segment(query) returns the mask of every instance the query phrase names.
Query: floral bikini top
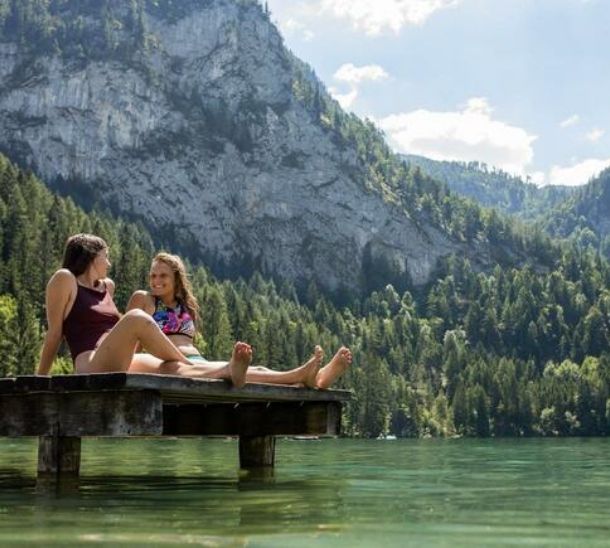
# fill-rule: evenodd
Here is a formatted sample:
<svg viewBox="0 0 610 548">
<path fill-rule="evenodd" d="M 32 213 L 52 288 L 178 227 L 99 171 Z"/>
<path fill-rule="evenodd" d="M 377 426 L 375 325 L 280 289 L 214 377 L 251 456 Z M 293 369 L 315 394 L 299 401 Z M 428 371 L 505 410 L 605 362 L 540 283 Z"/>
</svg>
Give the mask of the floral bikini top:
<svg viewBox="0 0 610 548">
<path fill-rule="evenodd" d="M 187 336 L 193 338 L 195 334 L 195 325 L 193 320 L 186 307 L 179 300 L 176 308 L 171 308 L 164 304 L 162 300 L 156 297 L 155 300 L 155 311 L 152 317 L 165 335 L 174 335 L 178 334 Z"/>
</svg>

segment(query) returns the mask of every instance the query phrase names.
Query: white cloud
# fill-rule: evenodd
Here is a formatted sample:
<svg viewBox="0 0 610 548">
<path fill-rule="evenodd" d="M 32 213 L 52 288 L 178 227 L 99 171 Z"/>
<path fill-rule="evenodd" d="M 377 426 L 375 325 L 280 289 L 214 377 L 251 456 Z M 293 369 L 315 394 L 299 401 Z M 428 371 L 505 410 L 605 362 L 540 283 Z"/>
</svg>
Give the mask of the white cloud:
<svg viewBox="0 0 610 548">
<path fill-rule="evenodd" d="M 498 167 L 508 172 L 523 175 L 527 172 L 526 168 L 533 158 L 532 144 L 537 137 L 529 134 L 526 130 L 492 118 L 493 111 L 486 98 L 476 97 L 468 100 L 462 110 L 450 112 L 437 112 L 421 109 L 407 113 L 395 114 L 379 120 L 379 125 L 386 133 L 390 141 L 398 152 L 417 154 L 438 160 L 472 161 L 476 160 Z"/>
<path fill-rule="evenodd" d="M 568 167 L 554 166 L 550 169 L 549 183 L 553 185 L 563 185 L 576 186 L 586 184 L 592 178 L 598 175 L 604 169 L 610 165 L 610 158 L 606 159 L 596 159 L 590 158 Z"/>
<path fill-rule="evenodd" d="M 585 137 L 586 137 L 586 139 L 593 143 L 597 142 L 605 134 L 605 130 L 600 129 L 598 128 L 594 128 L 594 129 L 587 133 Z"/>
<path fill-rule="evenodd" d="M 348 93 L 340 93 L 335 87 L 330 87 L 329 91 L 335 100 L 336 99 L 344 110 L 349 110 L 357 98 L 358 92 L 356 88 L 352 88 Z"/>
<path fill-rule="evenodd" d="M 560 124 L 559 124 L 561 128 L 566 128 L 575 125 L 580 121 L 580 117 L 577 113 L 563 120 Z"/>
<path fill-rule="evenodd" d="M 469 99 L 466 103 L 465 107 L 466 111 L 471 113 L 478 114 L 489 117 L 493 111 L 493 108 L 489 105 L 488 100 L 484 97 L 474 97 Z"/>
<path fill-rule="evenodd" d="M 334 79 L 355 85 L 359 85 L 362 81 L 369 80 L 374 81 L 386 79 L 388 76 L 387 72 L 379 65 L 367 65 L 359 67 L 354 66 L 351 62 L 343 65 L 334 73 Z"/>
<path fill-rule="evenodd" d="M 357 97 L 359 92 L 359 86 L 366 81 L 380 81 L 388 78 L 388 74 L 380 65 L 366 65 L 357 67 L 351 63 L 347 63 L 338 68 L 333 77 L 337 81 L 348 85 L 349 91 L 345 93 L 341 93 L 337 88 L 331 87 L 329 90 L 331 94 L 340 104 L 342 108 L 346 110 L 350 109 Z"/>
<path fill-rule="evenodd" d="M 311 41 L 316 35 L 307 27 L 302 23 L 298 21 L 293 18 L 289 18 L 284 21 L 280 21 L 279 24 L 285 36 L 292 36 L 299 37 L 305 41 Z"/>
<path fill-rule="evenodd" d="M 394 31 L 397 35 L 405 25 L 421 25 L 436 11 L 458 5 L 462 0 L 329 0 L 320 0 L 319 7 L 321 13 L 329 13 L 338 18 L 350 20 L 354 29 L 363 31 L 368 35 L 377 35 L 386 30 Z"/>
</svg>

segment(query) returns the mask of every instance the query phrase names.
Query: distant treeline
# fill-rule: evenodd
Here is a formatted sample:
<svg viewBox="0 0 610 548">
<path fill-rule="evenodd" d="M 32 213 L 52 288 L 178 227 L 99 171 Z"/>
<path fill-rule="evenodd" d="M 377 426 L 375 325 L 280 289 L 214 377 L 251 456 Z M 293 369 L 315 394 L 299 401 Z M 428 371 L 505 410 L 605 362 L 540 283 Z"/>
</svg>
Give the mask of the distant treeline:
<svg viewBox="0 0 610 548">
<path fill-rule="evenodd" d="M 412 155 L 406 155 L 402 157 L 411 165 L 420 167 L 422 171 L 434 179 L 446 183 L 451 190 L 461 195 L 472 198 L 485 207 L 493 207 L 502 212 L 517 216 L 522 219 L 533 220 L 540 217 L 567 199 L 574 191 L 573 187 L 550 185 L 541 188 L 532 183 L 528 177 L 525 181 L 519 177 L 508 173 L 480 162 L 436 161 L 424 157 Z"/>
<path fill-rule="evenodd" d="M 542 217 L 541 223 L 549 233 L 559 237 L 569 238 L 573 240 L 581 247 L 591 247 L 598 250 L 606 257 L 610 259 L 610 168 L 607 168 L 587 184 L 577 189 L 569 198 Z"/>
<path fill-rule="evenodd" d="M 210 359 L 226 359 L 235 338 L 249 341 L 255 347 L 255 362 L 279 368 L 290 367 L 307 358 L 317 342 L 329 353 L 345 343 L 355 351 L 354 366 L 339 385 L 354 390 L 355 396 L 343 419 L 348 435 L 373 436 L 390 433 L 400 436 L 447 435 L 604 435 L 610 431 L 610 266 L 598 254 L 569 247 L 552 270 L 545 272 L 498 268 L 487 274 L 475 274 L 464 259 L 450 257 L 442 267 L 439 279 L 415 297 L 407 291 L 400 294 L 390 285 L 340 309 L 312 283 L 304 298 L 299 299 L 291 283 L 276 284 L 256 274 L 247 281 L 218 281 L 202 266 L 192 267 L 192 278 L 202 309 L 202 332 L 196 342 Z M 28 374 L 34 371 L 44 329 L 44 292 L 47 279 L 60 264 L 63 245 L 68 235 L 85 230 L 102 235 L 110 244 L 119 307 L 123 308 L 132 290 L 145 287 L 148 268 L 154 249 L 151 236 L 142 228 L 94 212 L 87 214 L 68 199 L 53 195 L 42 183 L 0 156 L 0 375 Z M 55 365 L 55 371 L 69 371 L 71 366 L 65 352 Z"/>
</svg>

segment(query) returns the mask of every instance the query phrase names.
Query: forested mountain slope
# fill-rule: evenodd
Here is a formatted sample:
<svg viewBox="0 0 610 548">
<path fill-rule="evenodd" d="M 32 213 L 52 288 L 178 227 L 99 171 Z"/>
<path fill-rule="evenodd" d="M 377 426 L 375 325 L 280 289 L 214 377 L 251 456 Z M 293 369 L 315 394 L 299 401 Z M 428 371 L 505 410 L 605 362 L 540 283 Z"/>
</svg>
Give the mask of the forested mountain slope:
<svg viewBox="0 0 610 548">
<path fill-rule="evenodd" d="M 489 271 L 498 263 L 506 267 L 533 263 L 537 269 L 552 268 L 559 255 L 542 233 L 525 229 L 448 192 L 445 186 L 409 168 L 391 152 L 375 127 L 343 112 L 311 70 L 288 51 L 265 9 L 256 0 L 0 0 L 0 149 L 21 166 L 29 167 L 51 186 L 87 208 L 98 206 L 147 225 L 156 243 L 167 243 L 197 261 L 204 260 L 216 274 L 232 277 L 257 271 L 296 283 L 302 294 L 310 279 L 345 299 L 391 283 L 401 291 L 433 282 L 442 259 L 456 253 L 467 258 L 475 271 Z"/>
<path fill-rule="evenodd" d="M 418 167 L 427 175 L 446 184 L 454 193 L 471 198 L 480 204 L 517 217 L 527 222 L 535 223 L 551 236 L 558 239 L 570 239 L 583 248 L 590 246 L 601 251 L 606 257 L 610 257 L 610 170 L 606 170 L 582 187 L 549 186 L 541 188 L 499 170 L 489 169 L 486 165 L 475 162 L 468 163 L 437 161 L 414 155 L 402 155 L 408 165 Z"/>
<path fill-rule="evenodd" d="M 534 220 L 564 201 L 574 192 L 573 188 L 565 186 L 548 186 L 540 188 L 530 182 L 525 182 L 520 178 L 478 162 L 435 161 L 421 156 L 411 155 L 402 155 L 409 165 L 418 166 L 425 173 L 435 179 L 446 183 L 449 188 L 456 193 L 473 199 L 483 206 L 495 208 L 502 212 L 517 216 L 525 220 Z"/>
<path fill-rule="evenodd" d="M 610 168 L 605 170 L 597 177 L 586 185 L 578 189 L 570 198 L 543 217 L 542 224 L 549 233 L 557 237 L 566 238 L 571 238 L 584 247 L 591 246 L 595 249 L 599 249 L 606 257 L 610 257 Z"/>
<path fill-rule="evenodd" d="M 376 436 L 389 432 L 399 436 L 446 435 L 606 435 L 610 433 L 610 265 L 590 250 L 567 247 L 553 272 L 496 268 L 490 273 L 475 273 L 463 257 L 449 257 L 439 270 L 439 279 L 417 297 L 388 286 L 345 308 L 338 308 L 311 283 L 305 299 L 300 301 L 291 283 L 276 284 L 257 273 L 247 281 L 218 281 L 204 267 L 193 268 L 192 279 L 202 310 L 202 336 L 195 340 L 208 359 L 226 359 L 234 339 L 248 340 L 255 348 L 255 361 L 283 369 L 304 360 L 318 342 L 329 352 L 346 343 L 354 352 L 354 365 L 339 385 L 354 389 L 354 400 L 346 412 L 343 424 L 348 435 Z M 109 241 L 119 308 L 123 308 L 131 292 L 144 287 L 153 245 L 145 229 L 95 212 L 86 213 L 70 200 L 53 194 L 33 176 L 21 171 L 0 156 L 0 376 L 34 372 L 44 326 L 44 288 L 50 274 L 58 267 L 65 237 L 80 231 L 94 231 Z M 65 358 L 56 364 L 56 370 L 71 371 L 71 363 Z"/>
</svg>

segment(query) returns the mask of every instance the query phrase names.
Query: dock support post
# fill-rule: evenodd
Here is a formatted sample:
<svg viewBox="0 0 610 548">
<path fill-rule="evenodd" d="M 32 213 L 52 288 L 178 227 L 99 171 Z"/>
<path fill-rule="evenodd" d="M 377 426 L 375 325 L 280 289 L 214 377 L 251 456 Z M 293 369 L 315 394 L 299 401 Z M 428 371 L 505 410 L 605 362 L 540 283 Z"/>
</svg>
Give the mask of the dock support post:
<svg viewBox="0 0 610 548">
<path fill-rule="evenodd" d="M 81 437 L 67 437 L 55 435 L 53 436 L 39 436 L 38 461 L 38 477 L 42 478 L 59 480 L 64 479 L 73 479 L 78 478 L 80 469 L 81 445 Z"/>
<path fill-rule="evenodd" d="M 273 471 L 275 460 L 275 436 L 239 436 L 239 452 L 240 468 L 254 474 L 254 475 L 269 478 L 273 476 Z"/>
</svg>

